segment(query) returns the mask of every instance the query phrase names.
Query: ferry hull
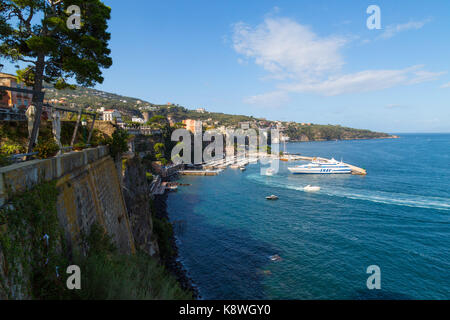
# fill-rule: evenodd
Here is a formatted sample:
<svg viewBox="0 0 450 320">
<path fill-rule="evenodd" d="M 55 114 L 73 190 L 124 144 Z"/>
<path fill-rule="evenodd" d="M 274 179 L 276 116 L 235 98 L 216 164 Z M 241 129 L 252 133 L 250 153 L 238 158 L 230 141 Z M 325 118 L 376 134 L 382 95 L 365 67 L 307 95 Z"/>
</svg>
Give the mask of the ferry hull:
<svg viewBox="0 0 450 320">
<path fill-rule="evenodd" d="M 288 168 L 289 171 L 293 174 L 351 174 L 351 169 L 342 169 L 338 170 L 334 169 L 302 169 L 292 168 Z"/>
<path fill-rule="evenodd" d="M 334 158 L 330 160 L 315 160 L 310 163 L 306 165 L 299 166 L 293 167 L 288 168 L 289 171 L 294 174 L 352 174 L 352 169 L 347 165 L 342 162 L 337 162 Z"/>
</svg>

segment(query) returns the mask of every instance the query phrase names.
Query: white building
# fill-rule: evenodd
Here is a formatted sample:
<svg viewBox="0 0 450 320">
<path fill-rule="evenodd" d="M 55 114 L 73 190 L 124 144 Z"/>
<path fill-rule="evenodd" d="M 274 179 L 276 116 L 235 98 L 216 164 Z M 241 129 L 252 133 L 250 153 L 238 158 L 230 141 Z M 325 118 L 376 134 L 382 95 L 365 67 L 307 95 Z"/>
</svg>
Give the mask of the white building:
<svg viewBox="0 0 450 320">
<path fill-rule="evenodd" d="M 145 120 L 143 118 L 137 117 L 132 117 L 132 122 L 136 123 L 140 123 L 141 124 L 145 123 Z"/>
<path fill-rule="evenodd" d="M 207 111 L 203 108 L 199 108 L 195 110 L 197 111 L 195 112 L 204 113 Z"/>
<path fill-rule="evenodd" d="M 113 121 L 117 120 L 117 122 L 122 122 L 122 120 L 121 113 L 118 111 L 114 109 L 108 109 L 110 110 L 105 110 L 103 113 L 103 118 L 102 116 L 103 121 Z"/>
</svg>

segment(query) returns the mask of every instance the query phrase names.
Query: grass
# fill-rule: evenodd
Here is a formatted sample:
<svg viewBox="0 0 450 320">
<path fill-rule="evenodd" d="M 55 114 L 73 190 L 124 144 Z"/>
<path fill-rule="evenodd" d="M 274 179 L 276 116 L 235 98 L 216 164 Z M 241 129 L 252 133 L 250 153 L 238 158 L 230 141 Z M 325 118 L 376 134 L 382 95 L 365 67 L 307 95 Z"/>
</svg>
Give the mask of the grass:
<svg viewBox="0 0 450 320">
<path fill-rule="evenodd" d="M 160 299 L 167 300 L 192 299 L 191 293 L 184 291 L 174 277 L 155 259 L 141 252 L 134 255 L 125 255 L 119 253 L 114 243 L 103 227 L 97 224 L 92 225 L 88 234 L 82 234 L 80 247 L 75 248 L 73 256 L 69 256 L 62 229 L 57 218 L 56 204 L 58 191 L 54 182 L 40 184 L 31 190 L 13 198 L 10 207 L 5 207 L 0 210 L 0 250 L 5 264 L 0 266 L 0 297 L 11 299 L 19 298 L 12 292 L 20 288 L 24 296 L 37 300 L 133 300 Z M 69 290 L 66 286 L 67 275 L 66 270 L 69 265 L 78 265 L 81 270 L 81 290 Z M 48 245 L 43 238 L 45 234 L 50 235 Z"/>
<path fill-rule="evenodd" d="M 82 260 L 79 265 L 82 271 L 81 290 L 78 291 L 75 299 L 88 300 L 169 300 L 192 299 L 192 295 L 182 290 L 176 280 L 154 259 L 142 253 L 139 253 L 133 256 L 117 255 L 106 256 L 102 254 L 94 254 Z"/>
<path fill-rule="evenodd" d="M 182 290 L 175 278 L 167 272 L 163 266 L 155 259 L 145 254 L 140 252 L 135 255 L 122 255 L 118 253 L 109 236 L 105 234 L 102 228 L 94 224 L 91 229 L 90 234 L 86 238 L 85 243 L 88 248 L 88 254 L 84 257 L 79 258 L 75 260 L 82 270 L 81 288 L 72 299 L 91 300 L 169 300 L 192 299 L 192 295 L 188 292 Z"/>
</svg>

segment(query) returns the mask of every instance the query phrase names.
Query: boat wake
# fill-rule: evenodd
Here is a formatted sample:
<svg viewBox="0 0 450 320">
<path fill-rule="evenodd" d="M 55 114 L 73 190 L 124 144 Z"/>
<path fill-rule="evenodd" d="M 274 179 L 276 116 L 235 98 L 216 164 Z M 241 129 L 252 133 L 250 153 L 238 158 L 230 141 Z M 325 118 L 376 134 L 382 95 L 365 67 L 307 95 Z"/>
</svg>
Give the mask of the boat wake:
<svg viewBox="0 0 450 320">
<path fill-rule="evenodd" d="M 324 195 L 367 201 L 392 205 L 420 208 L 441 210 L 446 211 L 450 211 L 450 202 L 448 198 L 424 196 L 400 193 L 395 193 L 395 198 L 392 193 L 387 192 L 356 189 L 333 186 L 327 187 L 321 186 L 321 195 L 326 194 Z M 300 191 L 304 192 L 304 186 L 291 184 L 284 181 L 279 181 L 285 177 L 281 177 L 277 180 L 273 179 L 268 180 L 266 177 L 255 174 L 256 175 L 248 175 L 247 178 L 264 185 Z"/>
</svg>

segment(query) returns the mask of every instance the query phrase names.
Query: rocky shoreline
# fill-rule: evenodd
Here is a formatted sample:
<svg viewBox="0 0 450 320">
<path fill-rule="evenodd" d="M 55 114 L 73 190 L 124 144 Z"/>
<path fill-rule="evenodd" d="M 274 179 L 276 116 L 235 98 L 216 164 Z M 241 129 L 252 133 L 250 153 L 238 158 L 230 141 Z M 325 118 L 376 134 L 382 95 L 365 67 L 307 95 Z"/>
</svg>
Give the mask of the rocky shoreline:
<svg viewBox="0 0 450 320">
<path fill-rule="evenodd" d="M 396 135 L 389 135 L 391 136 L 381 137 L 376 137 L 356 138 L 348 138 L 332 140 L 322 139 L 314 139 L 312 140 L 308 139 L 304 140 L 300 139 L 292 139 L 288 141 L 291 142 L 317 142 L 336 141 L 342 141 L 361 140 L 368 140 L 387 139 L 399 139 L 400 137 Z"/>
<path fill-rule="evenodd" d="M 191 292 L 194 299 L 198 299 L 201 298 L 199 294 L 198 288 L 194 285 L 193 280 L 188 276 L 188 272 L 183 265 L 179 260 L 179 255 L 178 248 L 174 234 L 169 238 L 173 253 L 170 257 L 166 257 L 161 259 L 163 264 L 170 273 L 174 275 L 177 280 L 182 288 L 187 291 Z M 154 203 L 156 211 L 157 218 L 165 218 L 169 220 L 167 209 L 167 194 L 155 196 Z"/>
</svg>

